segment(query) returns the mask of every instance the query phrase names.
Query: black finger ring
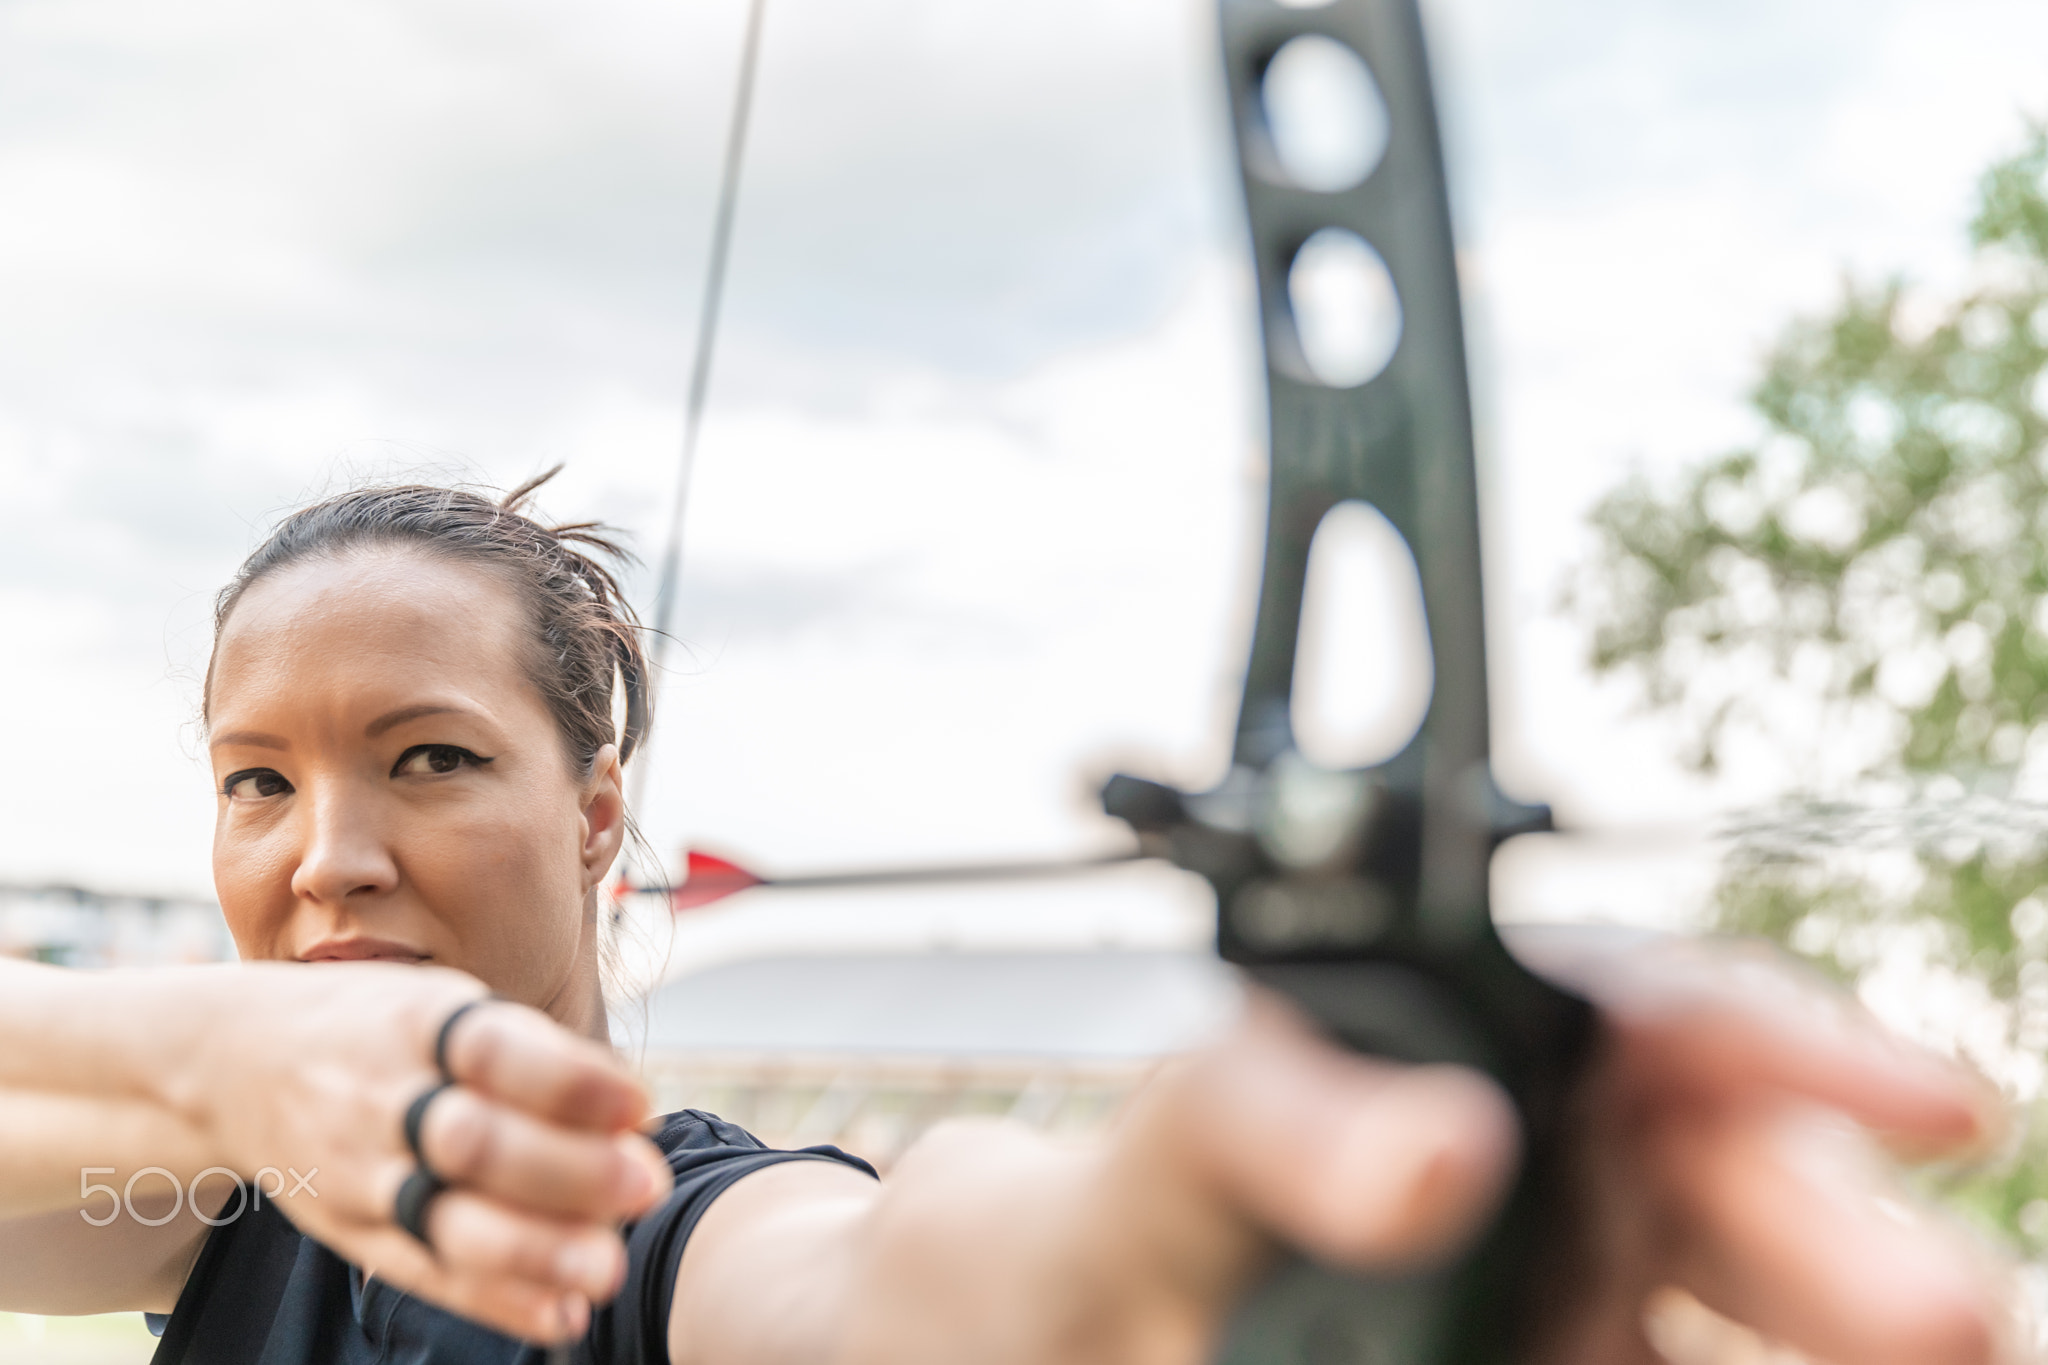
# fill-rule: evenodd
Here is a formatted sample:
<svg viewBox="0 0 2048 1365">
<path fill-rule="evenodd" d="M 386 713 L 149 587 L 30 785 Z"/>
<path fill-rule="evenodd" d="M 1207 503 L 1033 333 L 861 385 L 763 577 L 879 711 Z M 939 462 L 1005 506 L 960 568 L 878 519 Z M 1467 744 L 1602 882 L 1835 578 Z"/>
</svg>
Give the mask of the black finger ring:
<svg viewBox="0 0 2048 1365">
<path fill-rule="evenodd" d="M 425 1217 L 431 1201 L 448 1187 L 444 1182 L 423 1165 L 414 1169 L 400 1186 L 394 1204 L 394 1219 L 397 1225 L 409 1233 L 431 1252 L 433 1248 L 425 1227 Z"/>
<path fill-rule="evenodd" d="M 497 995 L 486 995 L 465 1002 L 448 1015 L 440 1027 L 435 1040 L 433 1051 L 434 1064 L 445 1080 L 453 1084 L 456 1079 L 450 1070 L 447 1053 L 453 1031 L 457 1023 L 468 1013 L 480 1005 L 500 1000 Z"/>
<path fill-rule="evenodd" d="M 416 1160 L 416 1166 L 401 1185 L 394 1203 L 394 1221 L 431 1250 L 424 1223 L 428 1206 L 435 1197 L 447 1188 L 447 1183 L 433 1171 L 422 1149 L 421 1129 L 426 1112 L 433 1101 L 452 1085 L 444 1081 L 433 1085 L 419 1095 L 406 1109 L 402 1126 L 405 1139 Z"/>
<path fill-rule="evenodd" d="M 403 1119 L 404 1137 L 416 1160 L 422 1169 L 429 1169 L 430 1165 L 423 1150 L 421 1130 L 426 1112 L 433 1101 L 452 1086 L 452 1082 L 444 1081 L 433 1085 L 423 1092 L 408 1106 Z"/>
</svg>

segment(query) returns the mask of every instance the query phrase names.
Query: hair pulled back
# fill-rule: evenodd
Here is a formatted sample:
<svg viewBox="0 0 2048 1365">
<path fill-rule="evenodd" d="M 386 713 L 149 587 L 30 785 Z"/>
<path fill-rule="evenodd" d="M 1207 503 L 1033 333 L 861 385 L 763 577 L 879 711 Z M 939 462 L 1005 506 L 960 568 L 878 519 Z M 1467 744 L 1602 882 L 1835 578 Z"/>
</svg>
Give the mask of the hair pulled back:
<svg viewBox="0 0 2048 1365">
<path fill-rule="evenodd" d="M 483 569 L 513 589 L 525 607 L 531 630 L 524 652 L 528 676 L 547 704 L 578 774 L 586 774 L 603 745 L 617 743 L 622 763 L 640 747 L 651 720 L 640 622 L 604 560 L 625 564 L 633 558 L 601 522 L 545 526 L 522 511 L 538 488 L 561 470 L 559 464 L 495 501 L 473 490 L 410 484 L 361 488 L 310 505 L 287 517 L 247 559 L 216 599 L 214 619 L 216 642 L 236 604 L 251 585 L 292 564 L 380 548 L 400 548 Z M 614 719 L 618 688 L 624 692 L 624 727 Z M 212 666 L 209 662 L 204 706 L 210 711 Z"/>
</svg>

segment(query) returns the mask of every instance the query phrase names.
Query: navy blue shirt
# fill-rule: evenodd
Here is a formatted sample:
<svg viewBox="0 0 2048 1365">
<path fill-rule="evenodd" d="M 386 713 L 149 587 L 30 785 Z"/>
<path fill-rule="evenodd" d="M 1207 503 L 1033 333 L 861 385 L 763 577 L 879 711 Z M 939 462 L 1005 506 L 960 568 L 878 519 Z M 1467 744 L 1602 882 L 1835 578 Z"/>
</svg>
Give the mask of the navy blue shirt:
<svg viewBox="0 0 2048 1365">
<path fill-rule="evenodd" d="M 366 1281 L 330 1250 L 302 1234 L 269 1202 L 211 1231 L 162 1334 L 152 1365 L 548 1365 L 548 1351 L 481 1327 L 373 1279 Z M 629 1269 L 620 1294 L 594 1311 L 589 1331 L 571 1350 L 576 1365 L 666 1365 L 669 1312 L 684 1244 L 710 1202 L 741 1177 L 778 1162 L 811 1159 L 836 1160 L 873 1176 L 870 1165 L 831 1146 L 773 1151 L 743 1129 L 698 1110 L 666 1115 L 654 1140 L 667 1156 L 676 1181 L 669 1200 L 626 1230 Z"/>
</svg>

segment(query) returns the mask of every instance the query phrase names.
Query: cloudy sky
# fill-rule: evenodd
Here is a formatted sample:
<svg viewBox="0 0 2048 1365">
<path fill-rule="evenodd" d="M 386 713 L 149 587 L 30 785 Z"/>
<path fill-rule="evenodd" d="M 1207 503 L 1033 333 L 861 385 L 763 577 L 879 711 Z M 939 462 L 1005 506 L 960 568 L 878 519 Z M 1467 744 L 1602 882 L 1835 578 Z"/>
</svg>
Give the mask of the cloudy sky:
<svg viewBox="0 0 2048 1365">
<path fill-rule="evenodd" d="M 1119 763 L 1197 783 L 1215 776 L 1237 680 L 1258 531 L 1260 389 L 1208 8 L 1197 1 L 772 0 L 709 417 L 691 490 L 686 589 L 643 821 L 659 845 L 710 844 L 779 868 L 1076 851 L 1111 837 L 1085 803 L 1088 779 Z M 310 495 L 393 474 L 509 483 L 565 460 L 549 511 L 616 520 L 655 558 L 674 481 L 684 385 L 743 0 L 496 1 L 0 0 L 0 705 L 13 720 L 0 759 L 0 877 L 203 892 L 212 804 L 193 725 L 210 596 L 273 519 Z M 1437 1 L 1426 6 L 1440 70 L 1479 385 L 1502 772 L 1586 825 L 1681 828 L 1778 780 L 1761 770 L 1706 791 L 1673 769 L 1667 738 L 1583 674 L 1578 633 L 1551 608 L 1590 502 L 1633 464 L 1669 468 L 1745 438 L 1744 388 L 1783 319 L 1827 306 L 1845 270 L 1955 280 L 1974 175 L 2048 105 L 2048 9 L 2034 0 Z M 1580 893 L 1531 854 L 1524 879 L 1552 901 Z"/>
</svg>

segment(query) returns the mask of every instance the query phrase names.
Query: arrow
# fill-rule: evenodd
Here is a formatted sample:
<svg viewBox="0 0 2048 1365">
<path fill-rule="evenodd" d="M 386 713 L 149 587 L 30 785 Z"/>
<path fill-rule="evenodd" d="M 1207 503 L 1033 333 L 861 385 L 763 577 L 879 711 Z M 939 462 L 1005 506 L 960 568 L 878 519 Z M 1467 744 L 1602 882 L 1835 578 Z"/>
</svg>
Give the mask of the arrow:
<svg viewBox="0 0 2048 1365">
<path fill-rule="evenodd" d="M 625 893 L 667 896 L 673 913 L 703 908 L 752 889 L 806 890 L 1043 879 L 1079 875 L 1149 857 L 1139 850 L 1066 861 L 968 864 L 838 871 L 781 877 L 762 876 L 729 859 L 691 849 L 685 854 L 685 877 L 679 885 L 631 885 L 622 879 L 616 890 Z"/>
</svg>

